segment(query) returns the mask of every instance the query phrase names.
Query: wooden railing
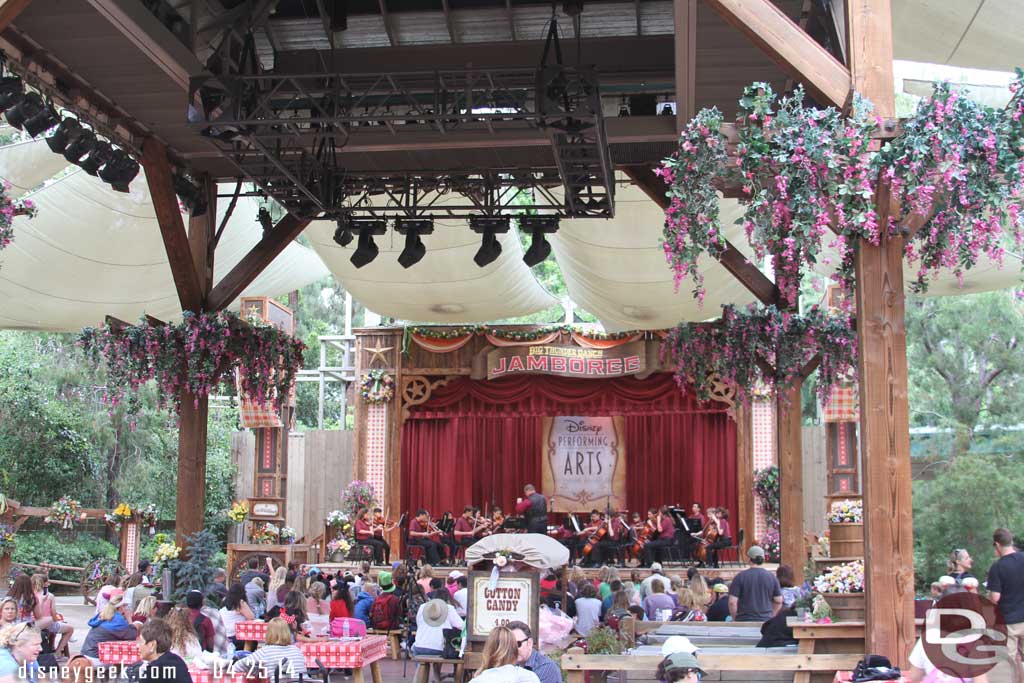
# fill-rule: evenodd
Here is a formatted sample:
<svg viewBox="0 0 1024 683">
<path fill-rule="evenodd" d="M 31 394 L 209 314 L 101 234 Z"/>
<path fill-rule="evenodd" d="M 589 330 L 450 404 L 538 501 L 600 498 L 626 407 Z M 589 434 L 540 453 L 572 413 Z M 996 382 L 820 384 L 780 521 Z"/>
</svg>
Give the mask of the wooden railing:
<svg viewBox="0 0 1024 683">
<path fill-rule="evenodd" d="M 92 588 L 88 579 L 86 567 L 82 567 L 45 563 L 36 564 L 16 562 L 11 562 L 10 566 L 33 572 L 49 572 L 53 570 L 57 570 L 80 573 L 79 581 L 72 581 L 50 578 L 49 583 L 54 585 L 78 588 L 86 605 L 95 604 L 95 599 L 91 594 Z"/>
</svg>

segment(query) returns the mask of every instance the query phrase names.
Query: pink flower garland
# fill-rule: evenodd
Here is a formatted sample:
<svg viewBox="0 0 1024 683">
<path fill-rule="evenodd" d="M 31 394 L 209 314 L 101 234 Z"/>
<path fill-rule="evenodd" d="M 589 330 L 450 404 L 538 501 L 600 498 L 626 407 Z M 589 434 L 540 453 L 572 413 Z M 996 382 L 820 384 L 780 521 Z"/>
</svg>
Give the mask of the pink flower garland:
<svg viewBox="0 0 1024 683">
<path fill-rule="evenodd" d="M 270 403 L 279 408 L 281 398 L 287 397 L 302 360 L 303 343 L 273 326 L 242 323 L 235 314 L 228 312 L 194 314 L 186 311 L 178 324 L 154 325 L 144 319 L 138 324 L 117 331 L 109 325 L 98 328 L 84 328 L 78 337 L 78 343 L 95 362 L 105 361 L 107 373 L 107 400 L 116 406 L 123 398 L 127 389 L 135 390 L 150 379 L 157 383 L 161 404 L 166 405 L 168 397 L 179 410 L 181 393 L 186 390 L 197 398 L 207 396 L 221 384 L 231 382 L 236 369 L 240 370 L 241 388 L 245 395 L 259 405 Z"/>
</svg>

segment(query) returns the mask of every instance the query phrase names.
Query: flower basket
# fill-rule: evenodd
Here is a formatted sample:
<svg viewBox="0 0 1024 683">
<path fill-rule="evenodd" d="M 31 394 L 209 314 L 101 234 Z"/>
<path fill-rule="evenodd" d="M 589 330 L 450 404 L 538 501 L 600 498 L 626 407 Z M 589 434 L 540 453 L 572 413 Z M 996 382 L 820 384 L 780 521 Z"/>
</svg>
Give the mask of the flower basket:
<svg viewBox="0 0 1024 683">
<path fill-rule="evenodd" d="M 863 523 L 829 523 L 829 538 L 830 556 L 837 558 L 864 558 L 864 542 Z"/>
<path fill-rule="evenodd" d="M 832 608 L 833 614 L 833 621 L 837 622 L 846 621 L 863 621 L 865 618 L 865 594 L 862 592 L 858 593 L 832 593 L 824 594 L 825 599 Z"/>
</svg>

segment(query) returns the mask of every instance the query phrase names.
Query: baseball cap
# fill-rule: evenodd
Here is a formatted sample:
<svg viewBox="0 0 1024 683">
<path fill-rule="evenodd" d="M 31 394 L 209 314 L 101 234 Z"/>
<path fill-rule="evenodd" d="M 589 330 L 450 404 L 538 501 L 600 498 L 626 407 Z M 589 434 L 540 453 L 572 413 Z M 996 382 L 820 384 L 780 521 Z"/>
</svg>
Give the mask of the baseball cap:
<svg viewBox="0 0 1024 683">
<path fill-rule="evenodd" d="M 675 653 L 687 653 L 692 654 L 696 652 L 698 648 L 685 636 L 671 636 L 665 640 L 661 648 L 661 653 L 665 658 Z"/>
<path fill-rule="evenodd" d="M 956 579 L 951 576 L 945 575 L 939 577 L 938 582 L 943 588 L 947 586 L 954 585 L 956 584 Z"/>
<path fill-rule="evenodd" d="M 764 559 L 765 557 L 765 552 L 760 546 L 756 545 L 752 545 L 747 552 L 749 558 L 753 559 L 757 558 Z"/>
<path fill-rule="evenodd" d="M 391 572 L 381 571 L 378 577 L 378 582 L 383 593 L 388 593 L 395 590 L 395 586 L 394 586 Z"/>
<path fill-rule="evenodd" d="M 717 583 L 712 587 L 712 591 L 716 593 L 728 593 L 730 588 L 724 583 Z"/>
<path fill-rule="evenodd" d="M 662 564 L 658 562 L 653 562 L 650 568 L 654 572 L 662 571 Z"/>
<path fill-rule="evenodd" d="M 308 574 L 311 575 L 316 575 L 321 573 L 319 568 L 315 566 L 313 566 L 308 570 Z"/>
<path fill-rule="evenodd" d="M 464 576 L 462 572 L 458 570 L 453 570 L 449 572 L 448 577 L 449 581 L 454 581 Z"/>
<path fill-rule="evenodd" d="M 680 669 L 695 669 L 700 675 L 707 675 L 699 666 L 697 659 L 692 653 L 682 652 L 677 652 L 672 654 L 668 655 L 665 670 L 666 673 L 673 670 Z"/>
</svg>

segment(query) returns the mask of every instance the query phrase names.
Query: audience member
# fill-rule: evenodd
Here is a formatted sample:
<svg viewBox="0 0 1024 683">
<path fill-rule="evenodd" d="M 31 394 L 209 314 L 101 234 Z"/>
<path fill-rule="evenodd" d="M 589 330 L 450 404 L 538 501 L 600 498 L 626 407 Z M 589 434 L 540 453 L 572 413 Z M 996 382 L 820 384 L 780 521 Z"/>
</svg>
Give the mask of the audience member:
<svg viewBox="0 0 1024 683">
<path fill-rule="evenodd" d="M 377 576 L 381 592 L 375 597 L 369 613 L 371 627 L 380 630 L 393 630 L 399 628 L 401 619 L 401 607 L 399 599 L 394 595 L 394 586 L 391 572 L 383 571 Z"/>
<path fill-rule="evenodd" d="M 206 596 L 219 607 L 221 606 L 228 590 L 226 583 L 227 579 L 226 570 L 219 568 L 215 570 L 210 586 L 206 589 Z"/>
<path fill-rule="evenodd" d="M 723 622 L 727 621 L 730 617 L 729 602 L 728 594 L 729 590 L 728 586 L 722 581 L 711 586 L 713 598 L 712 604 L 707 609 L 706 614 L 708 621 Z"/>
<path fill-rule="evenodd" d="M 963 579 L 975 576 L 970 571 L 973 565 L 973 559 L 967 549 L 953 549 L 948 560 L 948 574 L 959 583 L 962 583 Z"/>
<path fill-rule="evenodd" d="M 0 627 L 18 623 L 18 606 L 17 601 L 9 597 L 4 597 L 0 603 Z"/>
<path fill-rule="evenodd" d="M 461 617 L 465 618 L 468 605 L 468 580 L 466 576 L 460 576 L 457 580 L 457 588 L 452 597 L 456 607 L 457 611 Z"/>
<path fill-rule="evenodd" d="M 148 620 L 157 616 L 157 601 L 155 596 L 149 595 L 134 605 L 131 621 L 133 625 L 140 626 L 148 621 Z"/>
<path fill-rule="evenodd" d="M 766 621 L 779 612 L 782 606 L 782 594 L 778 579 L 773 575 L 761 567 L 765 557 L 764 549 L 754 544 L 748 550 L 749 567 L 735 576 L 730 586 L 729 609 L 734 621 Z"/>
<path fill-rule="evenodd" d="M 354 618 L 354 609 L 347 582 L 342 581 L 336 584 L 330 606 L 329 618 L 331 622 L 338 618 Z"/>
<path fill-rule="evenodd" d="M 601 601 L 597 597 L 597 590 L 593 584 L 587 583 L 581 588 L 580 597 L 576 599 L 575 603 L 577 615 L 575 628 L 578 633 L 585 637 L 596 627 L 600 624 Z"/>
<path fill-rule="evenodd" d="M 49 633 L 55 638 L 60 637 L 54 644 L 54 650 L 59 654 L 70 641 L 74 628 L 64 620 L 62 615 L 56 611 L 54 597 L 49 591 L 50 582 L 48 574 L 38 573 L 31 577 L 32 585 L 36 600 L 35 617 L 35 627 L 44 633 Z"/>
<path fill-rule="evenodd" d="M 108 598 L 101 612 L 89 621 L 90 630 L 86 636 L 81 649 L 81 654 L 87 656 L 94 665 L 100 665 L 98 649 L 99 643 L 110 641 L 131 641 L 136 639 L 138 635 L 137 629 L 129 624 L 125 616 L 122 612 L 123 594 L 122 589 L 112 589 L 108 594 Z"/>
<path fill-rule="evenodd" d="M 170 652 L 183 659 L 186 663 L 191 662 L 201 656 L 203 649 L 196 628 L 193 623 L 190 609 L 178 607 L 171 610 L 164 621 L 170 630 L 171 638 Z"/>
<path fill-rule="evenodd" d="M 653 592 L 651 587 L 654 582 L 658 582 L 662 584 L 663 588 L 662 592 L 665 593 L 671 590 L 671 582 L 663 573 L 662 565 L 658 562 L 654 562 L 650 568 L 652 573 L 646 578 L 642 582 L 639 589 L 641 600 L 642 601 Z"/>
<path fill-rule="evenodd" d="M 265 671 L 272 674 L 270 679 L 275 681 L 277 677 L 296 677 L 307 673 L 305 658 L 301 650 L 293 643 L 292 632 L 286 620 L 280 617 L 275 617 L 268 622 L 266 631 L 265 644 L 250 655 L 236 661 L 232 668 L 232 672 L 243 673 L 252 678 Z"/>
<path fill-rule="evenodd" d="M 541 683 L 562 683 L 562 674 L 558 665 L 550 658 L 534 647 L 533 635 L 529 625 L 520 621 L 512 621 L 506 625 L 511 631 L 516 643 L 518 652 L 516 663 L 536 675 Z"/>
<path fill-rule="evenodd" d="M 651 591 L 643 601 L 643 605 L 646 616 L 649 621 L 669 621 L 675 608 L 675 602 L 665 591 L 665 587 L 663 583 L 659 581 L 654 581 L 650 586 Z"/>
<path fill-rule="evenodd" d="M 1019 663 L 1024 647 L 1024 554 L 1015 549 L 1013 535 L 1008 529 L 1000 528 L 993 533 L 994 554 L 998 559 L 989 569 L 987 585 L 990 600 L 996 604 L 1005 622 L 1007 631 L 1007 646 L 1012 657 Z"/>
<path fill-rule="evenodd" d="M 503 626 L 497 626 L 489 633 L 483 649 L 480 668 L 472 680 L 478 683 L 540 683 L 538 676 L 533 672 L 525 669 L 518 665 L 520 654 L 517 639 L 510 628 Z"/>
<path fill-rule="evenodd" d="M 249 582 L 244 584 L 245 590 L 246 601 L 256 618 L 262 618 L 266 610 L 266 594 L 264 590 L 264 580 L 259 576 L 255 576 Z"/>
<path fill-rule="evenodd" d="M 149 620 L 141 627 L 137 640 L 140 662 L 129 668 L 128 675 L 130 681 L 161 681 L 179 683 L 191 683 L 192 679 L 185 662 L 180 656 L 172 651 L 172 629 L 163 619 L 154 618 Z"/>
<path fill-rule="evenodd" d="M 776 571 L 776 578 L 778 579 L 782 593 L 782 599 L 783 608 L 789 608 L 800 598 L 802 593 L 801 588 L 794 586 L 795 580 L 795 575 L 792 568 L 788 565 L 783 564 L 778 567 Z"/>
<path fill-rule="evenodd" d="M 228 589 L 219 611 L 224 627 L 226 637 L 232 641 L 236 649 L 242 649 L 242 643 L 236 639 L 236 625 L 243 621 L 254 620 L 256 616 L 246 601 L 243 586 L 239 583 L 233 583 Z"/>
<path fill-rule="evenodd" d="M 27 672 L 29 679 L 34 681 L 36 672 L 36 662 L 42 650 L 42 639 L 39 631 L 31 627 L 26 623 L 5 625 L 0 631 L 0 683 L 14 683 L 25 680 L 21 675 L 22 671 Z"/>
<path fill-rule="evenodd" d="M 354 602 L 354 617 L 362 620 L 367 626 L 367 628 L 372 628 L 370 617 L 370 612 L 373 602 L 377 595 L 377 586 L 370 582 L 364 582 Z"/>
</svg>

